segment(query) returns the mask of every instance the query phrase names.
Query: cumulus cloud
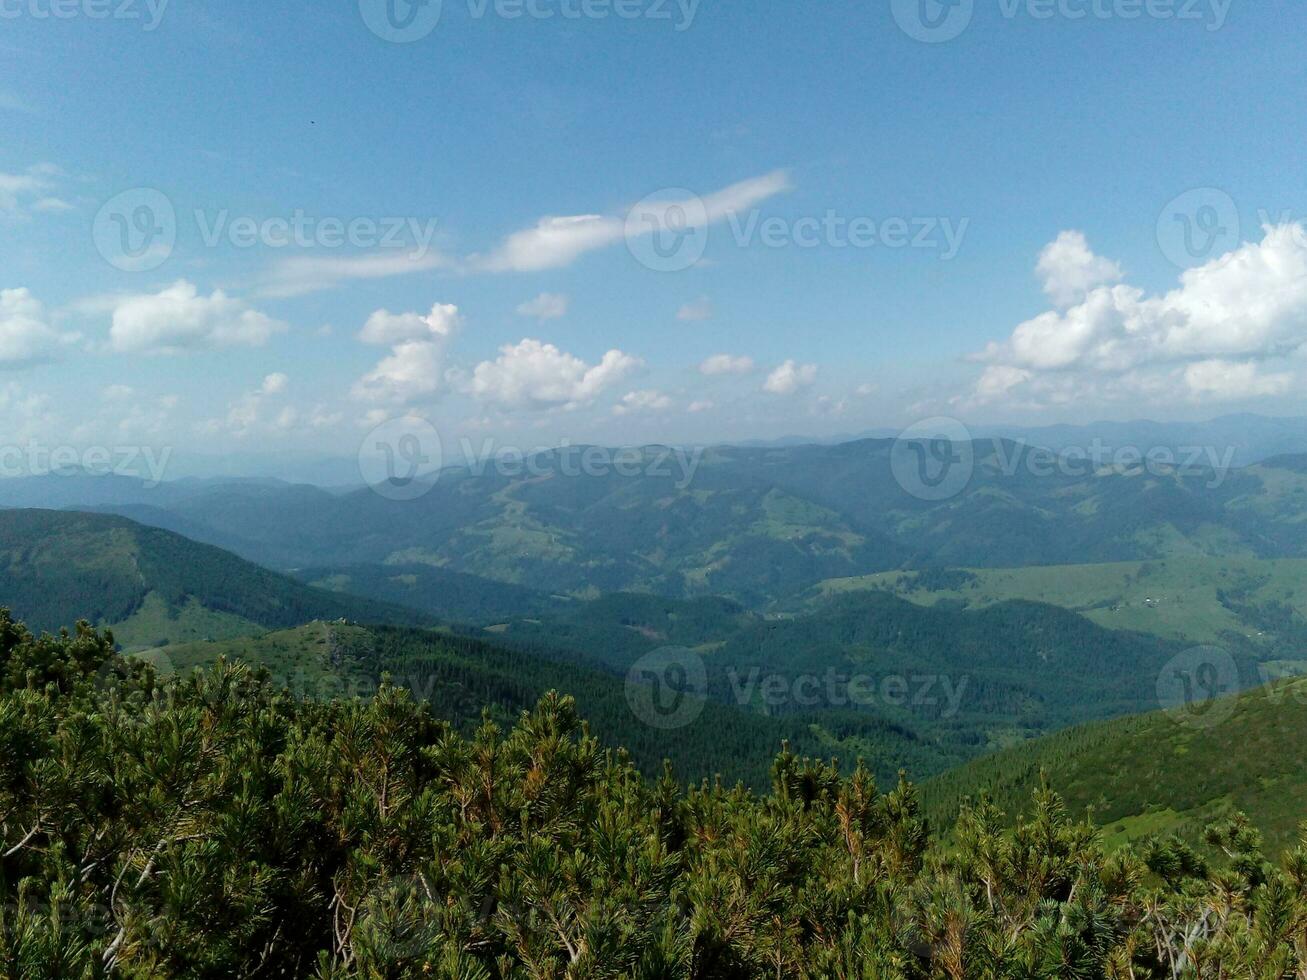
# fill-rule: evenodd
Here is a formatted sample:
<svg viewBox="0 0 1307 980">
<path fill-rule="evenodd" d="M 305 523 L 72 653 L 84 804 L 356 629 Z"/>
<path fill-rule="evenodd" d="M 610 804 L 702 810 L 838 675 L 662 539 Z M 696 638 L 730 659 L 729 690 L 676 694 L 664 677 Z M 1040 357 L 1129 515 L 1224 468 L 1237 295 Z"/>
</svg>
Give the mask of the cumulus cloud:
<svg viewBox="0 0 1307 980">
<path fill-rule="evenodd" d="M 63 333 L 51 326 L 45 307 L 25 288 L 0 290 L 0 368 L 14 368 L 27 366 L 52 359 L 63 346 L 75 340 L 77 335 Z"/>
<path fill-rule="evenodd" d="M 751 357 L 744 355 L 717 354 L 710 357 L 703 361 L 699 367 L 700 373 L 707 376 L 713 376 L 729 374 L 748 374 L 754 371 L 756 366 L 754 361 Z"/>
<path fill-rule="evenodd" d="M 792 359 L 788 360 L 771 372 L 763 386 L 765 392 L 777 395 L 789 395 L 810 386 L 815 382 L 818 372 L 817 365 L 800 365 Z"/>
<path fill-rule="evenodd" d="M 617 349 L 608 351 L 598 364 L 591 365 L 551 344 L 528 338 L 515 345 L 504 345 L 497 359 L 478 363 L 465 385 L 466 392 L 488 405 L 504 410 L 573 409 L 592 402 L 597 396 L 641 367 L 642 361 Z"/>
<path fill-rule="evenodd" d="M 174 353 L 196 349 L 263 345 L 276 333 L 285 329 L 285 325 L 219 290 L 206 297 L 200 294 L 192 283 L 182 280 L 157 293 L 131 295 L 115 298 L 110 338 L 113 349 L 122 352 Z"/>
<path fill-rule="evenodd" d="M 666 227 L 666 215 L 674 210 L 689 217 L 684 230 L 691 231 L 717 223 L 738 212 L 752 207 L 792 186 L 786 171 L 777 171 L 740 182 L 700 198 L 685 200 L 671 199 L 642 205 L 630 214 L 614 215 L 590 214 L 570 216 L 549 216 L 542 218 L 532 227 L 513 233 L 487 255 L 470 257 L 469 268 L 487 271 L 529 272 L 566 267 L 586 253 L 613 245 L 623 240 L 629 227 L 638 229 Z"/>
<path fill-rule="evenodd" d="M 1093 254 L 1083 233 L 1072 230 L 1060 233 L 1056 240 L 1045 247 L 1039 256 L 1036 271 L 1042 282 L 1044 291 L 1057 306 L 1064 307 L 1080 301 L 1095 287 L 1119 281 L 1124 275 L 1118 263 Z"/>
<path fill-rule="evenodd" d="M 431 399 L 439 393 L 443 383 L 445 354 L 449 342 L 462 324 L 458 306 L 450 304 L 435 304 L 428 315 L 413 313 L 393 314 L 386 310 L 376 311 L 368 320 L 359 336 L 364 343 L 390 345 L 392 351 L 352 387 L 351 396 L 361 401 L 409 404 Z"/>
<path fill-rule="evenodd" d="M 1297 223 L 1266 227 L 1261 242 L 1249 242 L 1203 266 L 1184 271 L 1177 288 L 1155 297 L 1126 284 L 1092 286 L 1075 305 L 1040 315 L 1017 326 L 1006 342 L 992 343 L 976 358 L 988 365 L 976 385 L 970 401 L 981 404 L 1004 399 L 1025 405 L 1094 397 L 1110 398 L 1143 395 L 1157 400 L 1184 397 L 1199 401 L 1262 397 L 1282 393 L 1293 380 L 1282 361 L 1307 352 L 1307 229 Z M 1095 261 L 1081 262 L 1080 267 L 1107 268 Z"/>
<path fill-rule="evenodd" d="M 613 412 L 617 415 L 625 415 L 643 412 L 664 411 L 672 407 L 672 399 L 659 391 L 650 389 L 630 392 L 623 397 L 620 403 L 613 407 Z"/>
<path fill-rule="evenodd" d="M 562 294 L 542 293 L 533 299 L 518 306 L 515 311 L 520 315 L 543 320 L 559 319 L 567 314 L 570 304 L 569 297 Z"/>
<path fill-rule="evenodd" d="M 359 335 L 359 339 L 364 343 L 382 345 L 392 345 L 408 341 L 439 339 L 449 339 L 461 324 L 458 307 L 451 304 L 436 304 L 426 316 L 416 313 L 393 314 L 387 310 L 379 310 L 371 315 Z"/>
<path fill-rule="evenodd" d="M 378 402 L 412 403 L 428 399 L 437 394 L 441 387 L 443 367 L 443 350 L 436 343 L 423 341 L 408 341 L 394 346 L 391 354 L 380 362 L 354 385 L 351 395 L 357 400 Z"/>
<path fill-rule="evenodd" d="M 690 403 L 686 411 L 692 414 L 697 414 L 711 410 L 716 407 L 714 402 L 710 400 L 697 400 Z"/>
</svg>

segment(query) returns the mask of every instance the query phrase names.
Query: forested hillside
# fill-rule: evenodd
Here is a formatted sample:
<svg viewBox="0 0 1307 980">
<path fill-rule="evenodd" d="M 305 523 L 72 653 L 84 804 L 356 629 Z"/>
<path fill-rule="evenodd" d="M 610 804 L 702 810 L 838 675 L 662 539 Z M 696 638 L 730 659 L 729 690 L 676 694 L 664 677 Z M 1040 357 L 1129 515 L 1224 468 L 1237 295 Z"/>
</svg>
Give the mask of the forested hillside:
<svg viewBox="0 0 1307 980">
<path fill-rule="evenodd" d="M 910 783 L 879 787 L 867 771 L 778 754 L 767 796 L 710 784 L 686 791 L 670 778 L 645 777 L 590 736 L 571 699 L 548 695 L 510 730 L 488 721 L 469 737 L 455 733 L 398 689 L 384 688 L 372 700 L 299 700 L 242 668 L 226 666 L 160 681 L 149 666 L 112 662 L 112 644 L 92 631 L 36 641 L 0 612 L 0 975 L 33 980 L 112 977 L 271 976 L 346 978 L 636 977 L 640 978 L 859 977 L 889 980 L 1111 977 L 1287 977 L 1307 969 L 1307 851 L 1297 849 L 1278 863 L 1263 856 L 1257 832 L 1239 817 L 1212 828 L 1207 840 L 1221 858 L 1211 864 L 1178 840 L 1107 854 L 1093 828 L 1070 817 L 1055 794 L 1038 791 L 1013 830 L 990 804 L 963 812 L 940 848 Z"/>
<path fill-rule="evenodd" d="M 182 640 L 246 636 L 271 628 L 295 626 L 313 619 L 346 617 L 373 622 L 419 622 L 423 616 L 394 606 L 314 589 L 213 547 L 114 516 L 38 510 L 0 511 L 0 600 L 36 629 L 53 630 L 79 619 L 114 628 L 116 638 L 127 647 L 149 647 Z"/>
<path fill-rule="evenodd" d="M 475 730 L 485 714 L 507 726 L 553 689 L 572 695 L 605 747 L 626 749 L 640 768 L 657 772 L 669 760 L 672 774 L 683 784 L 715 779 L 760 789 L 768 785 L 771 760 L 784 741 L 805 754 L 865 759 L 880 778 L 893 778 L 902 768 L 921 776 L 937 773 L 976 754 L 976 746 L 943 740 L 929 725 L 895 720 L 878 711 L 810 708 L 771 717 L 752 708 L 684 692 L 692 703 L 683 723 L 667 725 L 639 712 L 625 671 L 614 672 L 592 659 L 554 649 L 506 648 L 446 633 L 402 628 L 312 623 L 299 628 L 225 642 L 181 644 L 150 652 L 149 661 L 179 672 L 209 667 L 223 659 L 269 670 L 274 681 L 313 699 L 373 696 L 385 678 L 465 733 Z"/>
<path fill-rule="evenodd" d="M 1075 613 L 1043 603 L 1007 601 L 972 610 L 940 605 L 924 607 L 877 590 L 839 596 L 800 616 L 767 618 L 721 598 L 677 600 L 650 596 L 616 595 L 501 625 L 490 634 L 498 645 L 526 643 L 545 651 L 552 647 L 581 651 L 622 671 L 642 657 L 664 646 L 685 646 L 705 670 L 704 688 L 712 697 L 778 715 L 816 708 L 840 707 L 871 712 L 927 732 L 958 752 L 978 752 L 1089 719 L 1149 710 L 1157 705 L 1157 680 L 1162 667 L 1185 648 L 1178 642 L 1129 631 L 1106 629 Z M 1257 649 L 1231 647 L 1231 655 L 1244 684 L 1257 683 Z M 850 685 L 861 685 L 868 698 L 850 697 Z M 782 693 L 768 696 L 769 683 Z"/>
<path fill-rule="evenodd" d="M 1115 843 L 1174 832 L 1199 845 L 1207 826 L 1240 810 L 1250 815 L 1275 850 L 1291 847 L 1298 839 L 1307 793 L 1307 751 L 1302 736 L 1307 729 L 1307 679 L 1273 681 L 1227 701 L 1213 701 L 1196 714 L 1158 712 L 1074 728 L 982 758 L 924 783 L 926 809 L 939 823 L 950 823 L 966 799 L 987 795 L 1009 811 L 1021 805 L 1044 780 L 1062 795 L 1073 815 L 1093 817 Z"/>
</svg>

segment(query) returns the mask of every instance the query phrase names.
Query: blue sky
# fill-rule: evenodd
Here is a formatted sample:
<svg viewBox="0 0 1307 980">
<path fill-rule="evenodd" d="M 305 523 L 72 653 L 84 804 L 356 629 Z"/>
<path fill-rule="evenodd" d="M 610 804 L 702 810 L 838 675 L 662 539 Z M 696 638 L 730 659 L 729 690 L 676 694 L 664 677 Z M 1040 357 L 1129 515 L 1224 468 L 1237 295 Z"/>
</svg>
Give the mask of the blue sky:
<svg viewBox="0 0 1307 980">
<path fill-rule="evenodd" d="M 961 0 L 955 11 L 923 0 L 925 14 L 964 18 L 953 39 L 921 42 L 918 1 L 774 3 L 632 0 L 536 0 L 530 11 L 509 0 L 445 0 L 432 30 L 407 44 L 378 36 L 381 0 L 332 4 L 116 0 L 0 0 L 0 417 L 12 440 L 114 445 L 135 440 L 216 451 L 352 453 L 368 428 L 408 412 L 430 418 L 447 438 L 469 433 L 517 443 L 731 439 L 852 432 L 946 414 L 974 422 L 1212 416 L 1239 409 L 1298 415 L 1307 328 L 1307 128 L 1303 128 L 1305 8 L 1287 0 Z M 113 237 L 148 204 L 164 233 L 138 270 L 113 248 Z M 304 234 L 287 246 L 274 236 L 300 218 Z M 662 254 L 631 227 L 661 227 Z M 656 258 L 688 240 L 703 256 Z"/>
</svg>

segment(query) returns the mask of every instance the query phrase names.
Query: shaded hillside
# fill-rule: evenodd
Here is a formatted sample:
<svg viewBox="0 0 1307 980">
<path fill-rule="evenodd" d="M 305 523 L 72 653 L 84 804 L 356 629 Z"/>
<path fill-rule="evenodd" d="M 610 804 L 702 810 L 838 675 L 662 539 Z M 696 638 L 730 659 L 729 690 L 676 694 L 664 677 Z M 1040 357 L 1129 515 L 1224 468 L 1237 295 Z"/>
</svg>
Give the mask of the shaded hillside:
<svg viewBox="0 0 1307 980">
<path fill-rule="evenodd" d="M 223 551 L 156 528 L 144 526 L 117 516 L 60 511 L 0 510 L 0 602 L 36 630 L 53 630 L 81 619 L 114 629 L 117 641 L 129 647 L 200 638 L 244 635 L 268 628 L 283 628 L 319 618 L 347 618 L 373 622 L 418 622 L 420 614 L 394 606 L 311 588 Z"/>
</svg>

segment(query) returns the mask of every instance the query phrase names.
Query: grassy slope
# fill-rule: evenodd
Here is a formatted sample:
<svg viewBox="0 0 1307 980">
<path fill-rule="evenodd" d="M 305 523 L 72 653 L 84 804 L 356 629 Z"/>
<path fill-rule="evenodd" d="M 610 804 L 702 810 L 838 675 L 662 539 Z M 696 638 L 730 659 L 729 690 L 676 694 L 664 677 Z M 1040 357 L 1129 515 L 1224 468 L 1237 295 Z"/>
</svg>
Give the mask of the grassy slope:
<svg viewBox="0 0 1307 980">
<path fill-rule="evenodd" d="M 1152 834 L 1175 832 L 1197 842 L 1207 824 L 1238 809 L 1249 814 L 1267 836 L 1268 845 L 1277 850 L 1294 842 L 1307 788 L 1307 679 L 1292 679 L 1248 691 L 1225 706 L 1230 716 L 1206 728 L 1181 716 L 1160 712 L 1071 729 L 982 758 L 926 782 L 922 795 L 935 825 L 949 825 L 963 799 L 988 794 L 1010 814 L 1025 806 L 1044 771 L 1051 786 L 1064 795 L 1073 811 L 1090 813 L 1114 840 L 1132 840 Z"/>
<path fill-rule="evenodd" d="M 886 589 L 923 606 L 951 600 L 975 608 L 1015 599 L 1045 602 L 1080 612 L 1103 627 L 1144 632 L 1188 643 L 1216 643 L 1228 640 L 1231 634 L 1253 641 L 1268 640 L 1260 623 L 1222 604 L 1217 592 L 1245 592 L 1254 604 L 1283 603 L 1307 618 L 1307 560 L 1195 557 L 1158 561 L 1004 569 L 966 569 L 975 580 L 950 589 L 923 589 L 913 573 L 896 572 L 822 582 L 812 593 L 820 598 L 873 589 Z"/>
<path fill-rule="evenodd" d="M 225 639 L 298 624 L 317 618 L 348 618 L 374 622 L 418 622 L 421 615 L 383 603 L 321 591 L 252 564 L 222 550 L 116 516 L 57 511 L 17 510 L 0 512 L 0 602 L 36 630 L 54 630 L 83 618 L 114 630 L 116 639 L 129 649 L 197 639 Z"/>
</svg>

